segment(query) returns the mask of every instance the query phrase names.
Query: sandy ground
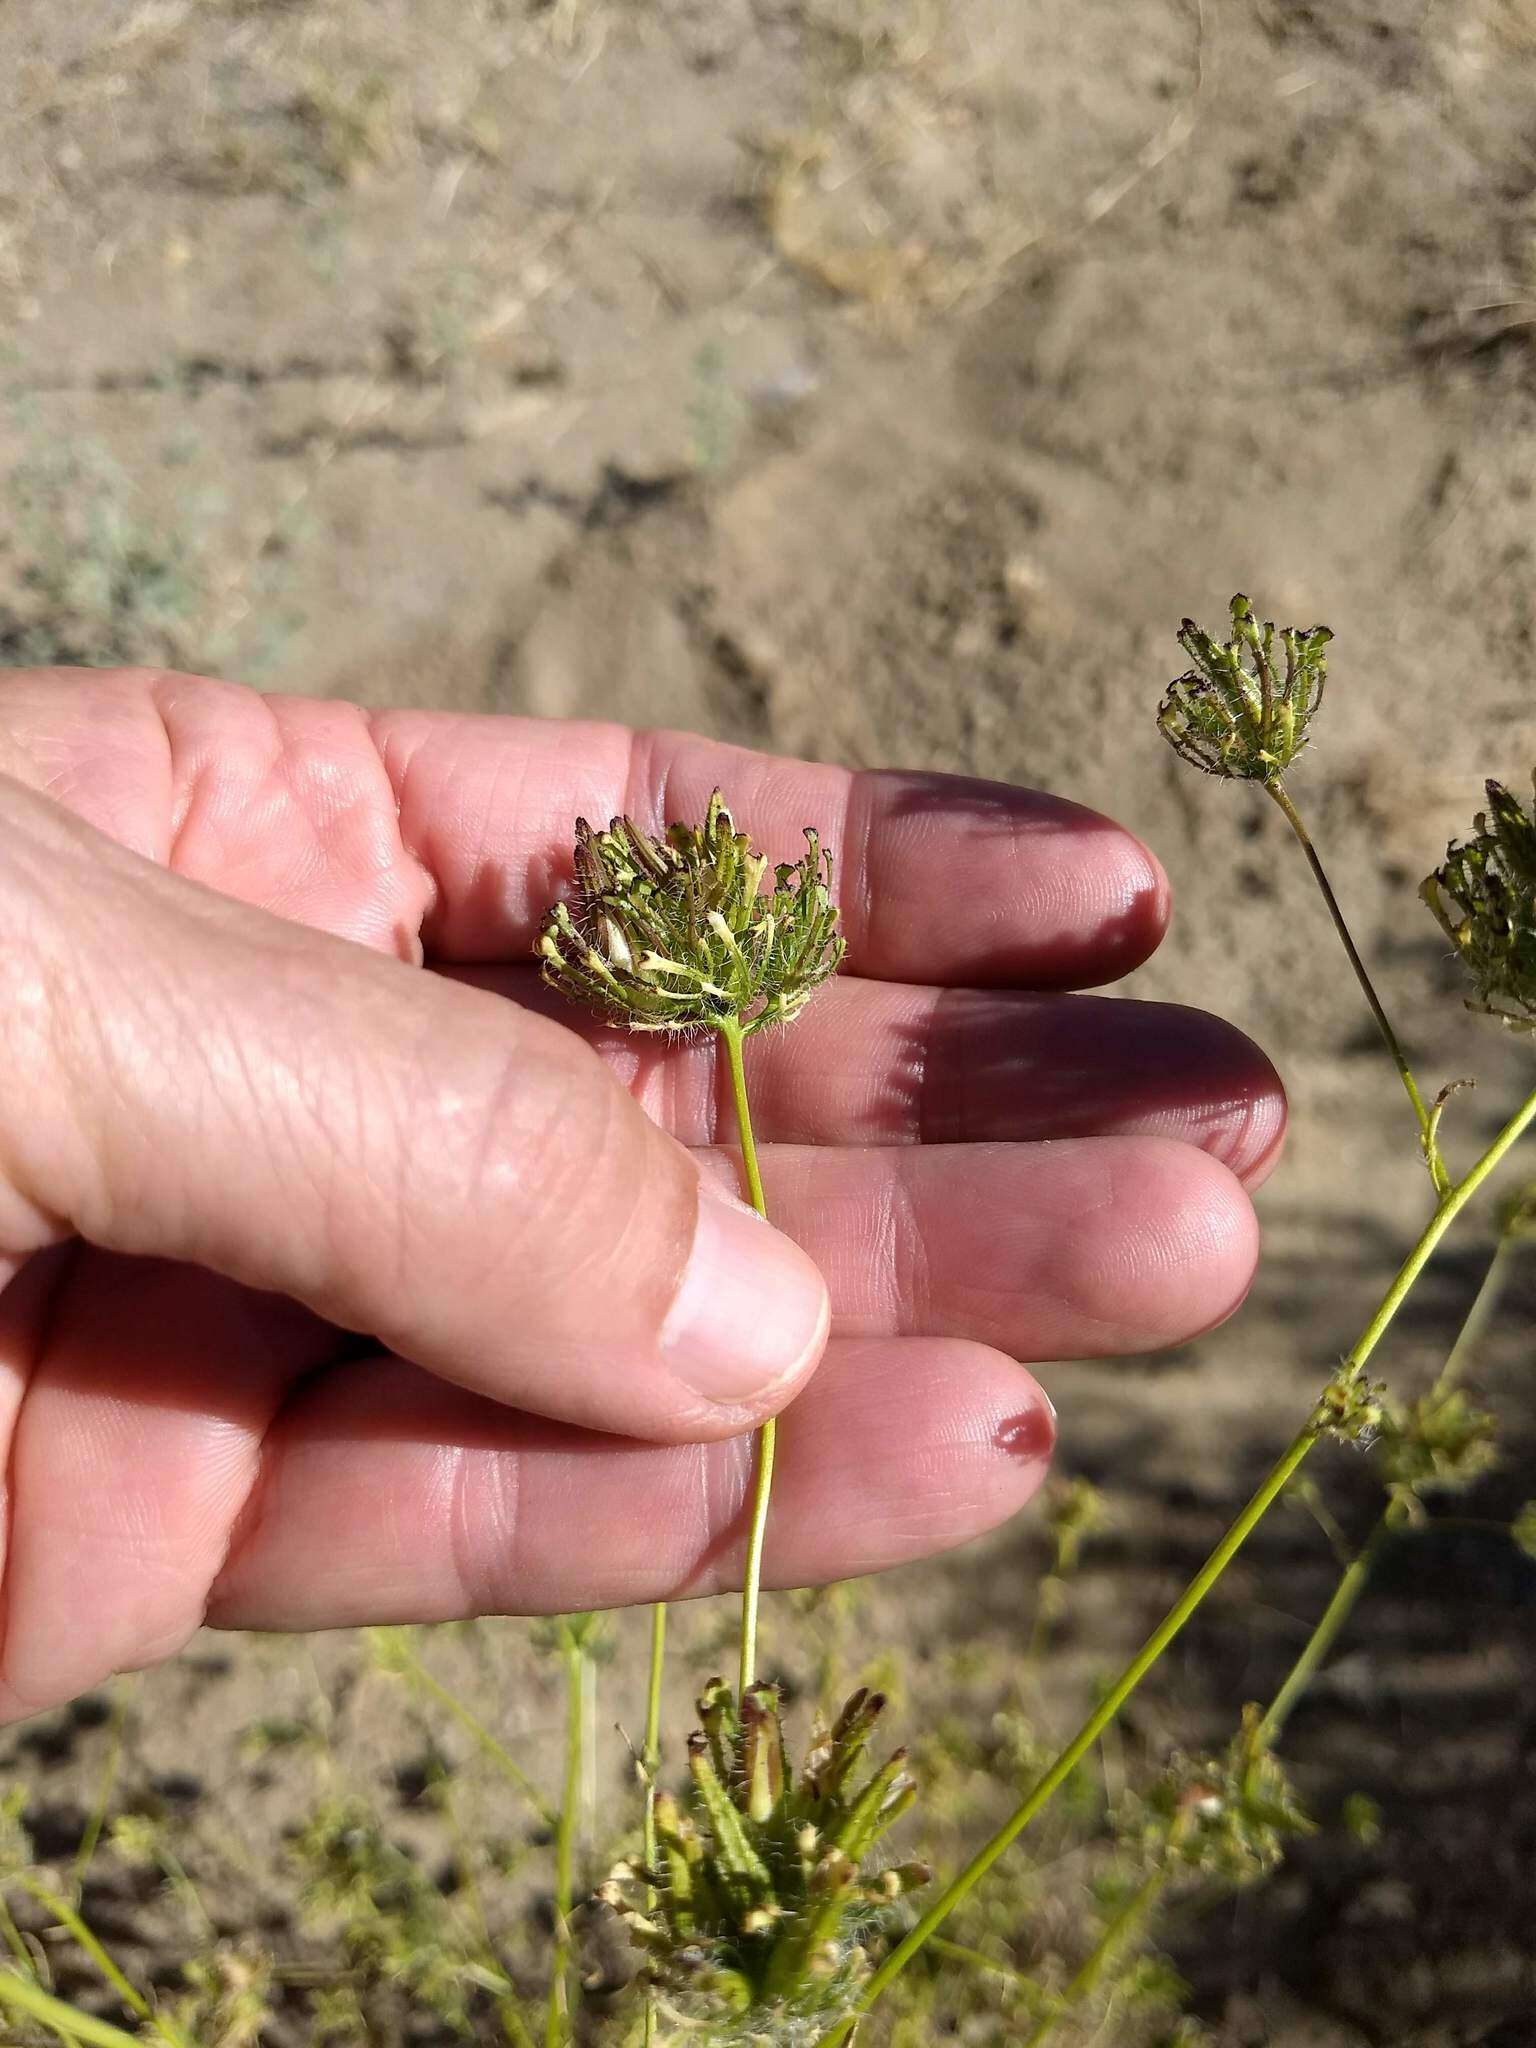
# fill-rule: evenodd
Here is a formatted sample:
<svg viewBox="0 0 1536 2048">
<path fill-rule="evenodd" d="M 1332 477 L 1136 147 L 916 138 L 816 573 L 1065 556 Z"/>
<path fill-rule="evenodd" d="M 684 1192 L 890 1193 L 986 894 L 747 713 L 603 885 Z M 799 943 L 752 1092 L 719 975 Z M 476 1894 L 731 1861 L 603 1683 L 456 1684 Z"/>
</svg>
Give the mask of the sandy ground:
<svg viewBox="0 0 1536 2048">
<path fill-rule="evenodd" d="M 1172 938 L 1134 990 L 1223 1009 L 1273 1050 L 1295 1100 L 1295 1141 L 1262 1202 L 1269 1250 L 1257 1294 L 1227 1331 L 1170 1359 L 1055 1373 L 1065 1468 L 1092 1474 L 1117 1510 L 1062 1654 L 1062 1699 L 1148 1619 L 1294 1422 L 1407 1242 L 1423 1196 L 1397 1095 L 1276 816 L 1177 767 L 1149 726 L 1184 611 L 1215 621 L 1231 591 L 1338 633 L 1326 729 L 1299 784 L 1356 925 L 1428 1074 L 1481 1080 L 1452 1113 L 1461 1151 L 1507 1107 L 1530 1055 L 1467 1018 L 1415 888 L 1492 773 L 1522 780 L 1536 754 L 1532 557 L 1536 424 L 1536 17 L 1529 0 L 1253 0 L 1002 0 L 472 0 L 11 2 L 0 14 L 0 465 L 12 478 L 0 534 L 0 648 L 8 659 L 162 659 L 312 693 L 675 724 L 823 758 L 973 770 L 1051 787 L 1116 813 L 1158 847 L 1181 904 Z M 1180 1924 L 1173 1947 L 1221 2043 L 1516 2045 L 1536 2040 L 1534 1568 L 1485 1535 L 1442 1531 L 1390 1566 L 1291 1746 L 1318 1814 L 1363 1787 L 1386 1809 L 1374 1849 L 1312 1844 L 1266 1895 Z M 285 1811 L 270 1765 L 232 1764 L 235 1731 L 310 1694 L 302 1646 L 215 1640 L 135 1693 L 126 1780 L 228 1840 L 268 1841 Z M 1152 1740 L 1217 1732 L 1274 1681 L 1329 1586 L 1328 1555 L 1304 1517 L 1286 1514 L 1256 1545 L 1134 1725 Z M 1027 1527 L 870 1597 L 859 1631 L 909 1632 L 924 1710 L 986 1717 L 1003 1698 L 1041 1547 Z M 90 1710 L 14 1738 L 2 1756 L 65 1832 L 100 1770 L 105 1736 Z M 1511 1456 L 1466 1513 L 1507 1514 L 1533 1487 L 1527 1279 L 1488 1350 Z M 1487 1226 L 1470 1225 L 1391 1350 L 1393 1380 L 1422 1381 L 1475 1283 Z M 555 1710 L 538 1666 L 506 1693 L 535 1753 Z M 1365 1474 L 1336 1458 L 1324 1486 L 1351 1527 L 1372 1512 Z M 399 1713 L 367 1680 L 358 1716 L 382 1773 Z M 325 1687 L 348 1689 L 355 1650 L 318 1645 Z"/>
</svg>

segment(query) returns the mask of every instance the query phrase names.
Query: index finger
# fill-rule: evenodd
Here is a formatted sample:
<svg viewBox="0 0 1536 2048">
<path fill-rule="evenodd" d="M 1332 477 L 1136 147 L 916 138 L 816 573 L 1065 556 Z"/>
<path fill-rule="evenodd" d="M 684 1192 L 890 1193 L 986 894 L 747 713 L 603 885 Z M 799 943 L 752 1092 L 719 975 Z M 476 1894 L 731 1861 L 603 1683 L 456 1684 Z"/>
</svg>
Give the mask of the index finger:
<svg viewBox="0 0 1536 2048">
<path fill-rule="evenodd" d="M 635 731 L 615 725 L 392 711 L 376 714 L 371 727 L 397 800 L 402 838 L 435 887 L 421 933 L 429 957 L 456 963 L 526 957 L 547 906 L 571 878 L 572 823 L 579 814 L 598 824 L 624 812 L 648 829 L 702 816 L 711 790 L 721 788 L 740 826 L 773 861 L 798 859 L 808 825 L 832 848 L 850 971 L 863 976 L 944 985 L 1082 988 L 1116 980 L 1152 953 L 1166 927 L 1169 891 L 1161 866 L 1136 838 L 1098 813 L 1054 796 L 970 777 L 904 771 L 858 771 L 788 760 L 680 733 Z"/>
</svg>

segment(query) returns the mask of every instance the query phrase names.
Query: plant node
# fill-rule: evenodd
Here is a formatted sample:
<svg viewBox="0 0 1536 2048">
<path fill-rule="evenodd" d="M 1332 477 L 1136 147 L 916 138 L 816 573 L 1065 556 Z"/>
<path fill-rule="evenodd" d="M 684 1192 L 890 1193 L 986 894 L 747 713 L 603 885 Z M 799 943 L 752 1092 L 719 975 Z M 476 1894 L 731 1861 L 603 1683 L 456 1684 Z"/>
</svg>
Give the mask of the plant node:
<svg viewBox="0 0 1536 2048">
<path fill-rule="evenodd" d="M 1345 1359 L 1320 1397 L 1310 1421 L 1314 1434 L 1369 1448 L 1381 1434 L 1385 1413 L 1383 1384 L 1369 1379 L 1362 1363 L 1352 1359 Z"/>
<path fill-rule="evenodd" d="M 1222 644 L 1186 617 L 1177 638 L 1196 665 L 1169 685 L 1158 712 L 1158 728 L 1180 756 L 1201 771 L 1223 778 L 1276 783 L 1307 742 L 1310 722 L 1322 699 L 1326 678 L 1326 648 L 1333 635 L 1326 626 L 1277 630 L 1273 622 L 1257 623 L 1249 600 L 1239 593 L 1230 602 L 1231 638 Z"/>
</svg>

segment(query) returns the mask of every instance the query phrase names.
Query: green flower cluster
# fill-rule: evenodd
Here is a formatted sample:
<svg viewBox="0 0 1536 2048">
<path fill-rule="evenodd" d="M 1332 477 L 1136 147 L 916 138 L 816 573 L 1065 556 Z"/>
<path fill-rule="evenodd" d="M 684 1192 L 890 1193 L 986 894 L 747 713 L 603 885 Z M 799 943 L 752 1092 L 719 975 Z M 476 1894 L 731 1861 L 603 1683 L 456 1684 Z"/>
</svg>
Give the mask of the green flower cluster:
<svg viewBox="0 0 1536 2048">
<path fill-rule="evenodd" d="M 1230 602 L 1232 637 L 1222 644 L 1186 617 L 1177 638 L 1196 666 L 1170 684 L 1158 711 L 1158 728 L 1181 757 L 1200 770 L 1223 778 L 1276 782 L 1306 744 L 1310 722 L 1321 702 L 1326 680 L 1326 648 L 1333 635 L 1327 627 L 1276 629 L 1272 622 L 1256 623 L 1248 597 L 1238 594 Z M 1283 670 L 1277 661 L 1277 639 L 1283 655 Z"/>
<path fill-rule="evenodd" d="M 1264 1740 L 1258 1709 L 1245 1708 L 1243 1726 L 1223 1755 L 1216 1757 L 1176 1757 L 1143 1803 L 1139 1833 L 1142 1853 L 1153 1867 L 1173 1875 L 1181 1870 L 1237 1888 L 1256 1881 L 1281 1863 L 1289 1838 L 1315 1832 L 1315 1826 L 1296 1800 L 1280 1760 Z"/>
<path fill-rule="evenodd" d="M 771 888 L 762 888 L 769 865 L 736 826 L 719 790 L 711 796 L 703 825 L 673 824 L 659 840 L 622 817 L 599 833 L 581 818 L 576 827 L 577 905 L 558 904 L 547 917 L 538 946 L 546 982 L 631 1030 L 676 1032 L 740 1024 L 746 1032 L 794 1018 L 817 987 L 837 970 L 845 950 L 831 896 L 832 860 L 813 829 L 806 828 L 807 851 L 799 862 L 777 865 Z"/>
<path fill-rule="evenodd" d="M 1422 895 L 1460 955 L 1475 990 L 1468 1006 L 1496 1016 L 1515 1030 L 1536 1030 L 1536 815 L 1528 816 L 1517 797 L 1497 780 L 1486 783 L 1488 809 L 1475 818 L 1473 835 L 1466 841 L 1451 843 L 1444 864 L 1422 884 Z"/>
<path fill-rule="evenodd" d="M 697 1702 L 702 1724 L 689 1743 L 690 1796 L 686 1805 L 664 1791 L 656 1799 L 657 1870 L 619 1864 L 599 1895 L 624 1919 L 632 1940 L 647 1955 L 650 1981 L 690 2023 L 707 2022 L 709 2040 L 722 2043 L 774 2042 L 780 2048 L 813 2041 L 849 2009 L 868 1968 L 865 1946 L 882 1913 L 930 1877 L 918 1862 L 878 1868 L 871 1861 L 884 1835 L 917 1797 L 901 1750 L 866 1777 L 859 1769 L 886 1700 L 862 1689 L 849 1699 L 831 1728 L 817 1729 L 798 1773 L 788 1761 L 777 1688 L 761 1683 L 748 1689 L 739 1710 L 730 1687 L 716 1678 Z"/>
<path fill-rule="evenodd" d="M 1384 1479 L 1393 1500 L 1412 1513 L 1424 1491 L 1462 1491 L 1498 1463 L 1495 1416 L 1474 1406 L 1460 1389 L 1433 1390 L 1410 1403 L 1386 1402 L 1377 1451 Z"/>
</svg>

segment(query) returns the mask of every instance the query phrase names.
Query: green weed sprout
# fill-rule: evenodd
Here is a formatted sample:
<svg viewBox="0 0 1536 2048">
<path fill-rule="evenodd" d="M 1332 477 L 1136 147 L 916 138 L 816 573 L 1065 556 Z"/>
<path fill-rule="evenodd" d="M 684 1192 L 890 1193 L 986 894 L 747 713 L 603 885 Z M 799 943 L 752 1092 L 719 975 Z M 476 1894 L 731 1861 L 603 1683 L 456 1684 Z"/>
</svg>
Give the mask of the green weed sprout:
<svg viewBox="0 0 1536 2048">
<path fill-rule="evenodd" d="M 855 1692 L 832 1726 L 813 1729 L 803 1765 L 795 1771 L 787 1751 L 776 1687 L 751 1686 L 738 1709 L 730 1687 L 716 1678 L 697 1702 L 701 1725 L 689 1741 L 690 1794 L 686 1806 L 665 1792 L 655 1802 L 656 1868 L 619 1864 L 600 1895 L 622 1918 L 647 1960 L 647 1973 L 683 2026 L 703 2024 L 712 2043 L 810 2044 L 847 2009 L 870 1968 L 864 1938 L 894 1903 L 929 1879 L 923 1864 L 882 1865 L 874 1860 L 882 1839 L 917 1796 L 900 1749 L 867 1775 L 863 1759 L 886 1703 L 879 1693 Z"/>
</svg>

